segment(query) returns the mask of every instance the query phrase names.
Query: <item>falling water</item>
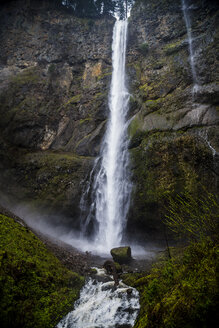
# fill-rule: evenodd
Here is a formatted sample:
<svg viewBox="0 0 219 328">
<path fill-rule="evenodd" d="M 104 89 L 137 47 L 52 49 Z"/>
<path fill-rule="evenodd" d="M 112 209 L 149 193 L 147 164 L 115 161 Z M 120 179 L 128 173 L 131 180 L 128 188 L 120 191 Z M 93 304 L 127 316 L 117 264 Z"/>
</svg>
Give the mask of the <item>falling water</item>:
<svg viewBox="0 0 219 328">
<path fill-rule="evenodd" d="M 215 156 L 217 155 L 217 151 L 216 150 L 212 145 L 209 139 L 208 135 L 208 131 L 204 130 L 205 131 L 201 131 L 199 134 L 200 137 L 204 139 L 205 142 L 208 146 L 212 153 L 213 161 L 215 160 Z"/>
<path fill-rule="evenodd" d="M 198 90 L 199 83 L 195 66 L 195 56 L 193 46 L 193 42 L 191 28 L 191 23 L 189 13 L 189 8 L 186 3 L 186 0 L 182 0 L 182 8 L 185 22 L 187 31 L 189 48 L 190 60 L 190 64 L 192 73 L 193 81 L 193 93 L 197 92 Z"/>
<path fill-rule="evenodd" d="M 131 186 L 129 179 L 128 164 L 128 143 L 127 128 L 128 124 L 126 118 L 128 109 L 129 95 L 125 82 L 126 78 L 125 73 L 127 32 L 127 20 L 123 21 L 118 20 L 115 24 L 113 32 L 112 53 L 112 77 L 108 104 L 110 113 L 106 132 L 101 149 L 100 156 L 95 163 L 95 174 L 92 185 L 92 203 L 89 214 L 86 218 L 83 228 L 83 234 L 87 230 L 91 221 L 95 221 L 94 242 L 98 251 L 108 252 L 112 247 L 121 245 L 123 231 L 125 226 L 129 205 Z"/>
</svg>

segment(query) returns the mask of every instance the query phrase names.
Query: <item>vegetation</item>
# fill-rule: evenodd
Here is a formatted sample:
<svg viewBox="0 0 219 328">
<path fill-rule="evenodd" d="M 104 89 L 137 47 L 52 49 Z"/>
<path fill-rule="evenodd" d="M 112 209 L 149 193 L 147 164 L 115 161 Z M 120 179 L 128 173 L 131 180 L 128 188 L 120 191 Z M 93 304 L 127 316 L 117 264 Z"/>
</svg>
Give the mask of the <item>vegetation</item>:
<svg viewBox="0 0 219 328">
<path fill-rule="evenodd" d="M 169 198 L 169 205 L 167 219 L 166 223 L 173 231 L 191 240 L 189 246 L 169 249 L 169 258 L 162 256 L 159 260 L 150 273 L 129 275 L 125 275 L 124 282 L 131 285 L 139 290 L 140 294 L 141 309 L 136 323 L 135 328 L 204 328 L 216 327 L 218 320 L 217 308 L 219 304 L 218 293 L 218 280 L 219 250 L 218 245 L 216 220 L 219 216 L 219 207 L 216 197 L 206 191 L 206 198 L 195 199 L 188 192 L 182 196 L 178 196 L 174 199 Z"/>
<path fill-rule="evenodd" d="M 199 328 L 216 327 L 217 319 L 216 317 L 218 304 L 218 278 L 217 274 L 218 264 L 218 249 L 214 243 L 207 238 L 205 241 L 194 243 L 184 250 L 183 254 L 174 255 L 171 259 L 161 260 L 154 267 L 150 275 L 146 274 L 127 275 L 125 281 L 138 289 L 140 293 L 141 310 L 134 328 L 155 328 L 159 327 L 166 328 Z"/>
<path fill-rule="evenodd" d="M 139 51 L 144 55 L 146 55 L 148 53 L 149 47 L 148 43 L 142 43 L 139 47 Z"/>
<path fill-rule="evenodd" d="M 66 6 L 70 8 L 73 8 L 75 14 L 81 17 L 98 17 L 102 16 L 113 15 L 116 13 L 120 16 L 121 20 L 128 16 L 127 15 L 128 8 L 132 5 L 134 1 L 132 0 L 66 0 L 61 2 Z"/>
<path fill-rule="evenodd" d="M 0 317 L 1 327 L 6 328 L 24 327 L 27 328 L 45 328 L 54 327 L 65 314 L 73 308 L 73 304 L 77 297 L 80 289 L 84 283 L 84 279 L 77 274 L 68 270 L 46 249 L 44 245 L 28 228 L 24 227 L 10 218 L 0 214 L 0 222 L 1 226 L 0 235 L 0 292 L 1 296 L 0 313 Z"/>
<path fill-rule="evenodd" d="M 178 195 L 174 198 L 170 197 L 168 199 L 169 206 L 168 207 L 168 213 L 166 216 L 166 223 L 168 227 L 180 237 L 185 237 L 191 240 L 200 240 L 204 239 L 209 235 L 213 241 L 217 239 L 219 211 L 219 204 L 216 196 L 206 191 L 202 192 L 199 196 L 195 196 L 188 192 L 185 192 L 183 196 Z"/>
<path fill-rule="evenodd" d="M 103 16 L 107 16 L 116 14 L 122 19 L 126 18 L 128 9 L 132 6 L 134 0 L 35 0 L 33 1 L 38 1 L 46 10 L 46 5 L 52 6 L 52 7 L 61 9 L 66 9 L 70 12 L 79 17 L 83 17 L 96 18 Z M 13 0 L 3 0 L 4 5 Z M 33 0 L 26 0 L 28 4 Z"/>
</svg>

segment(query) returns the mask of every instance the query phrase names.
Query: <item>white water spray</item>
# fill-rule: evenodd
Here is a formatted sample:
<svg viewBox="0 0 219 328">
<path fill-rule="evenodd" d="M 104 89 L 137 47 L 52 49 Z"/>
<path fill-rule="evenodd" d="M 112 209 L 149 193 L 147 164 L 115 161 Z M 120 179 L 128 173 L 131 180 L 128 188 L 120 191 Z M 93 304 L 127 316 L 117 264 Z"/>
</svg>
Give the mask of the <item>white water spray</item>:
<svg viewBox="0 0 219 328">
<path fill-rule="evenodd" d="M 80 293 L 80 299 L 75 303 L 75 307 L 73 311 L 69 313 L 66 317 L 62 319 L 56 328 L 102 328 L 129 327 L 133 327 L 140 307 L 139 302 L 139 294 L 137 290 L 127 286 L 121 282 L 116 290 L 114 287 L 114 281 L 109 281 L 104 283 L 96 281 L 90 278 Z"/>
<path fill-rule="evenodd" d="M 92 191 L 92 196 L 93 202 L 91 206 L 90 212 L 86 219 L 82 229 L 83 233 L 86 233 L 86 230 L 92 220 L 96 223 L 94 234 L 94 243 L 98 252 L 108 252 L 112 247 L 119 246 L 122 240 L 122 236 L 126 222 L 126 218 L 129 207 L 131 187 L 129 178 L 130 174 L 128 168 L 128 142 L 127 129 L 128 125 L 126 118 L 128 110 L 129 94 L 126 87 L 125 65 L 126 61 L 127 25 L 127 20 L 123 21 L 118 20 L 115 24 L 113 32 L 112 53 L 112 77 L 109 98 L 109 106 L 110 114 L 104 139 L 101 149 L 100 156 L 96 161 L 95 166 L 96 174 L 93 180 Z"/>
<path fill-rule="evenodd" d="M 193 91 L 192 89 L 193 94 L 197 92 L 199 87 L 199 83 L 197 74 L 195 66 L 195 56 L 193 47 L 193 43 L 191 27 L 191 23 L 189 13 L 189 8 L 186 3 L 186 0 L 181 0 L 182 2 L 182 9 L 186 26 L 188 39 L 189 48 L 190 60 L 190 64 L 192 73 L 193 81 Z"/>
</svg>

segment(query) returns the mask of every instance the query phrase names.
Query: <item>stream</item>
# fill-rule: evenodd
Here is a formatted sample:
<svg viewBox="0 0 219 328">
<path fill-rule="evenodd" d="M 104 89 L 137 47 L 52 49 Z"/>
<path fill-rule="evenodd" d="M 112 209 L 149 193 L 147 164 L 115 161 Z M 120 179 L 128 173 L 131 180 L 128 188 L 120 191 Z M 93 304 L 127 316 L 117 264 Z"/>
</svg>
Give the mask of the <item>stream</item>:
<svg viewBox="0 0 219 328">
<path fill-rule="evenodd" d="M 76 303 L 73 311 L 67 314 L 67 316 L 63 318 L 57 326 L 57 328 L 129 328 L 133 327 L 140 308 L 139 299 L 139 294 L 137 290 L 124 284 L 121 280 L 116 288 L 112 277 L 107 276 L 104 269 L 97 269 L 96 267 L 97 273 L 95 278 L 89 278 L 80 293 L 80 297 Z"/>
</svg>

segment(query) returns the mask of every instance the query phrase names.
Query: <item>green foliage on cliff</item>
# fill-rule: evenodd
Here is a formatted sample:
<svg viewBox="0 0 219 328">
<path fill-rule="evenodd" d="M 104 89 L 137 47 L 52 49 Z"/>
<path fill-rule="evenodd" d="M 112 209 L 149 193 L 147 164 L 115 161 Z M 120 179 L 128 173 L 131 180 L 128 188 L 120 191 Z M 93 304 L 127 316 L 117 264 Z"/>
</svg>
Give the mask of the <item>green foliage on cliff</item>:
<svg viewBox="0 0 219 328">
<path fill-rule="evenodd" d="M 164 254 L 159 258 L 150 273 L 129 275 L 125 276 L 124 282 L 135 287 L 139 290 L 141 307 L 135 328 L 205 328 L 216 327 L 217 321 L 217 311 L 219 303 L 218 283 L 219 253 L 217 228 L 219 213 L 219 205 L 216 196 L 210 193 L 205 190 L 205 196 L 200 195 L 199 198 L 187 192 L 174 198 L 168 196 L 168 214 L 166 217 L 166 224 L 178 235 L 182 236 L 187 240 L 191 240 L 188 247 L 168 248 L 168 257 Z"/>
<path fill-rule="evenodd" d="M 142 54 L 145 55 L 148 53 L 149 47 L 148 43 L 141 43 L 143 44 L 139 45 L 139 49 Z"/>
<path fill-rule="evenodd" d="M 27 328 L 45 328 L 54 327 L 67 312 L 72 309 L 73 305 L 85 280 L 77 274 L 68 270 L 46 249 L 44 245 L 28 228 L 24 227 L 10 218 L 0 214 L 0 222 L 1 226 L 0 235 L 0 292 L 1 296 L 0 311 L 0 317 L 1 327 L 6 328 L 24 327 Z"/>
<path fill-rule="evenodd" d="M 169 197 L 168 200 L 168 213 L 166 216 L 166 223 L 168 227 L 180 237 L 184 237 L 193 240 L 200 240 L 204 239 L 208 236 L 215 240 L 217 239 L 218 233 L 219 205 L 218 201 L 216 196 L 210 193 L 202 187 L 202 194 L 195 196 L 188 192 L 185 192 L 182 196 L 178 194 L 175 198 Z"/>
<path fill-rule="evenodd" d="M 134 204 L 132 218 L 128 224 L 135 226 L 140 226 L 151 235 L 155 232 L 163 235 L 162 217 L 166 214 L 167 196 L 175 197 L 178 194 L 188 193 L 195 199 L 199 199 L 199 197 L 204 197 L 205 192 L 199 185 L 209 186 L 209 191 L 214 194 L 214 182 L 215 177 L 214 172 L 209 170 L 212 166 L 212 155 L 207 147 L 202 143 L 197 141 L 193 136 L 189 136 L 180 131 L 174 134 L 170 132 L 157 132 L 150 135 L 146 133 L 137 133 L 142 120 L 136 117 L 131 126 L 131 131 L 135 137 L 132 138 L 131 145 L 136 146 L 131 151 L 133 166 L 133 180 L 136 186 L 134 193 Z"/>
<path fill-rule="evenodd" d="M 124 282 L 130 284 L 138 289 L 140 293 L 141 310 L 134 328 L 155 328 L 159 327 L 166 328 L 199 328 L 216 327 L 217 320 L 216 316 L 218 305 L 218 277 L 217 273 L 219 262 L 219 256 L 218 258 L 219 248 L 209 239 L 198 243 L 192 243 L 189 247 L 184 250 L 183 254 L 173 256 L 171 259 L 161 260 L 155 265 L 150 274 L 141 275 L 127 276 Z"/>
<path fill-rule="evenodd" d="M 134 1 L 135 0 L 43 0 L 45 1 L 38 0 L 39 5 L 41 5 L 44 10 L 52 8 L 59 9 L 65 9 L 77 16 L 82 17 L 97 18 L 102 16 L 106 16 L 113 15 L 116 11 L 122 19 L 126 17 L 128 9 L 130 9 Z M 24 0 L 23 2 L 27 5 L 31 5 L 31 2 L 36 2 L 37 0 Z M 5 4 L 14 0 L 6 0 L 8 1 L 3 0 L 2 3 Z"/>
</svg>

